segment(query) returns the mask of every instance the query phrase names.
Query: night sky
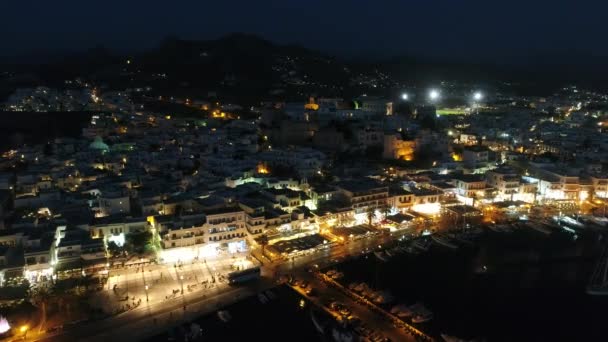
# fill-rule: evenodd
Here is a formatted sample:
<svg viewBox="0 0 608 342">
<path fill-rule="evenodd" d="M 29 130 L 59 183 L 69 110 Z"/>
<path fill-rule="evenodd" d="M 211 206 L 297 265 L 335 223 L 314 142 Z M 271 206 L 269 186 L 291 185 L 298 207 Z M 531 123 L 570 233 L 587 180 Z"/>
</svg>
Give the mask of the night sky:
<svg viewBox="0 0 608 342">
<path fill-rule="evenodd" d="M 423 56 L 448 60 L 476 62 L 521 62 L 530 58 L 537 59 L 551 58 L 583 61 L 589 56 L 608 56 L 608 44 L 604 44 L 607 31 L 605 21 L 608 5 L 606 1 L 584 1 L 528 0 L 524 1 L 412 0 L 332 0 L 232 1 L 228 0 L 206 1 L 129 0 L 83 1 L 43 1 L 21 0 L 17 1 L 2 1 L 1 10 L 4 14 L 0 22 L 1 56 L 13 56 L 46 51 L 76 51 L 101 45 L 111 48 L 134 51 L 154 46 L 163 38 L 171 34 L 187 39 L 213 39 L 231 32 L 253 33 L 278 43 L 295 43 L 346 57 L 385 57 L 397 55 Z"/>
</svg>

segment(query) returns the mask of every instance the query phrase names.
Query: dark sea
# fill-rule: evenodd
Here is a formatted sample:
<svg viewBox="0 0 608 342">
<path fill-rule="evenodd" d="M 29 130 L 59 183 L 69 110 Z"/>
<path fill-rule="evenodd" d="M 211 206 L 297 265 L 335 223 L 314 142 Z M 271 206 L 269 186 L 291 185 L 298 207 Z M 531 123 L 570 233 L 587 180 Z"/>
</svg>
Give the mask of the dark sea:
<svg viewBox="0 0 608 342">
<path fill-rule="evenodd" d="M 471 245 L 462 246 L 456 250 L 433 244 L 428 252 L 417 255 L 399 254 L 385 262 L 379 260 L 372 254 L 348 261 L 338 268 L 346 274 L 343 284 L 347 285 L 351 282 L 365 282 L 376 289 L 388 290 L 397 298 L 395 303 L 411 304 L 421 302 L 434 313 L 434 320 L 416 325 L 437 338 L 442 333 L 461 338 L 494 341 L 608 341 L 608 330 L 605 324 L 608 313 L 608 296 L 591 296 L 585 293 L 585 289 L 604 242 L 598 240 L 599 232 L 580 232 L 575 241 L 570 233 L 557 231 L 548 236 L 532 230 L 523 230 L 510 233 L 485 232 Z"/>
</svg>

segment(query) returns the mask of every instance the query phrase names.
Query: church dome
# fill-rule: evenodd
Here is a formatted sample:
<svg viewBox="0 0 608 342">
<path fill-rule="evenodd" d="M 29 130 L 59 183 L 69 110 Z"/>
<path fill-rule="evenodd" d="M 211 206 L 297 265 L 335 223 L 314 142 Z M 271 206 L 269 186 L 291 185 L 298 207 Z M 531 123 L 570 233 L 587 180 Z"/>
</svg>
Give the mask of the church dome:
<svg viewBox="0 0 608 342">
<path fill-rule="evenodd" d="M 109 150 L 109 146 L 103 142 L 102 138 L 98 136 L 94 139 L 94 140 L 89 146 L 90 149 L 95 150 L 108 152 Z"/>
</svg>

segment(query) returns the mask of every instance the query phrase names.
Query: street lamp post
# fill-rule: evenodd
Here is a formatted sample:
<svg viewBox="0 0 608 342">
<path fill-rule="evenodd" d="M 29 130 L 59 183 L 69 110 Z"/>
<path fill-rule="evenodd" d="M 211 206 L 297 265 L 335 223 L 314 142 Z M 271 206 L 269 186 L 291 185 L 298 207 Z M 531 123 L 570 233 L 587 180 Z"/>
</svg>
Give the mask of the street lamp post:
<svg viewBox="0 0 608 342">
<path fill-rule="evenodd" d="M 110 278 L 109 267 L 110 265 L 108 261 L 106 264 L 107 276 L 108 290 L 110 290 Z"/>
<path fill-rule="evenodd" d="M 183 275 L 180 276 L 181 290 L 181 291 L 182 296 L 184 292 L 183 287 L 183 279 L 184 279 Z"/>
<path fill-rule="evenodd" d="M 476 91 L 473 95 L 473 104 L 477 114 L 479 113 L 479 102 L 483 99 L 483 95 L 480 91 Z"/>
<path fill-rule="evenodd" d="M 148 292 L 149 286 L 147 285 L 145 285 L 146 296 L 146 300 L 147 302 L 149 301 Z"/>
</svg>

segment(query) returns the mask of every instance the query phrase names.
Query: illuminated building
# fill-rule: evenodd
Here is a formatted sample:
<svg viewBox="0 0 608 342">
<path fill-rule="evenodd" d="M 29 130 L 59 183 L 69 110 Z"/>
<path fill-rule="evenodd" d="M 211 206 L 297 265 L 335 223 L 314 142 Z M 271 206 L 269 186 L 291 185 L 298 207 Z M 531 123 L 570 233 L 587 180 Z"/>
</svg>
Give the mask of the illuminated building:
<svg viewBox="0 0 608 342">
<path fill-rule="evenodd" d="M 383 158 L 388 159 L 394 159 L 413 160 L 416 146 L 416 142 L 413 140 L 403 140 L 400 134 L 388 134 L 384 136 L 384 143 Z"/>
<path fill-rule="evenodd" d="M 394 208 L 400 211 L 402 211 L 414 205 L 415 197 L 412 193 L 400 187 L 389 187 L 389 195 L 387 199 L 387 204 L 390 208 Z"/>
<path fill-rule="evenodd" d="M 364 179 L 366 180 L 350 181 L 343 181 L 336 184 L 336 186 L 342 196 L 352 207 L 358 213 L 363 213 L 372 208 L 380 208 L 387 205 L 387 201 L 389 193 L 388 186 L 382 184 L 370 179 Z"/>
<path fill-rule="evenodd" d="M 482 175 L 476 174 L 469 174 L 467 175 L 460 175 L 455 178 L 456 182 L 456 197 L 462 202 L 468 205 L 474 205 L 476 200 L 479 199 L 480 200 L 486 197 L 486 192 L 487 188 L 486 181 Z"/>
<path fill-rule="evenodd" d="M 224 207 L 215 209 L 204 210 L 203 213 L 181 217 L 155 217 L 155 228 L 160 231 L 162 250 L 161 257 L 164 262 L 187 261 L 197 257 L 216 255 L 221 249 L 230 253 L 245 251 L 247 247 L 245 239 L 247 235 L 246 218 L 245 212 L 239 207 Z"/>
<path fill-rule="evenodd" d="M 266 163 L 258 163 L 256 170 L 257 173 L 260 174 L 269 174 L 270 172 L 268 167 Z"/>
</svg>

